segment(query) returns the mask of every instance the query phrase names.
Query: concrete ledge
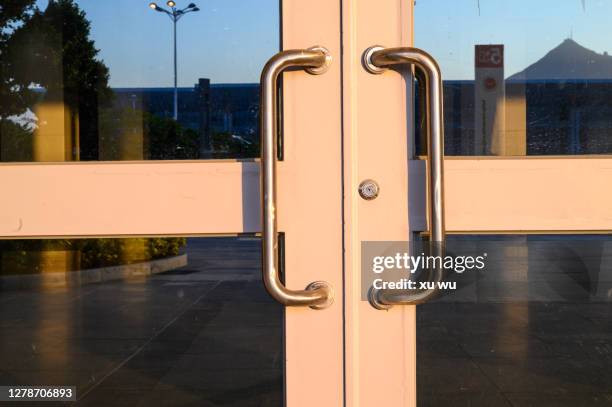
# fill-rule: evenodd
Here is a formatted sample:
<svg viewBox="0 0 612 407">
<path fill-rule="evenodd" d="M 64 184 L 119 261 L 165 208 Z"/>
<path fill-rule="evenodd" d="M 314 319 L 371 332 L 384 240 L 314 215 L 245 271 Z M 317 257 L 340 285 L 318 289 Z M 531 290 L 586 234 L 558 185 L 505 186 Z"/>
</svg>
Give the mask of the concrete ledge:
<svg viewBox="0 0 612 407">
<path fill-rule="evenodd" d="M 144 278 L 156 274 L 182 267 L 187 265 L 188 261 L 187 254 L 140 263 L 66 272 L 0 276 L 0 290 L 4 291 L 9 290 L 32 289 L 37 290 L 53 288 L 67 288 L 76 287 L 88 284 L 97 283 L 108 281 L 140 278 Z"/>
</svg>

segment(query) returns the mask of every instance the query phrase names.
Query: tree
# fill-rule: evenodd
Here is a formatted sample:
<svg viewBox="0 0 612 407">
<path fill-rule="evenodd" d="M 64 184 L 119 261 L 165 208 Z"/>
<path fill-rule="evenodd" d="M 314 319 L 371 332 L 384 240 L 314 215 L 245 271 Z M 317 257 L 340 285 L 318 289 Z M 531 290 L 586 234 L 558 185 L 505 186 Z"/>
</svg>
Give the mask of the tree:
<svg viewBox="0 0 612 407">
<path fill-rule="evenodd" d="M 221 132 L 219 133 L 213 133 L 211 140 L 212 146 L 216 156 L 220 158 L 232 157 L 241 158 L 256 158 L 259 154 L 259 145 L 257 142 L 249 141 L 242 137 L 225 132 Z"/>
<path fill-rule="evenodd" d="M 34 9 L 35 0 L 0 0 L 0 121 L 9 116 L 24 113 L 30 104 L 33 96 L 28 89 L 15 82 L 14 77 L 14 70 L 10 60 L 7 56 L 9 43 L 13 33 L 27 21 L 31 16 Z"/>
<path fill-rule="evenodd" d="M 198 145 L 199 136 L 197 132 L 193 130 L 184 128 L 175 120 L 167 118 L 162 118 L 145 112 L 144 117 L 144 128 L 146 139 L 146 148 L 149 159 L 163 160 L 174 159 L 194 159 L 198 158 Z"/>
<path fill-rule="evenodd" d="M 103 160 L 147 159 L 158 160 L 187 159 L 197 159 L 199 150 L 199 134 L 193 130 L 182 126 L 173 119 L 161 117 L 139 109 L 122 108 L 120 105 L 109 109 L 102 109 L 100 117 L 100 134 L 101 154 Z M 130 149 L 130 143 L 134 143 Z"/>
<path fill-rule="evenodd" d="M 109 70 L 98 57 L 99 50 L 95 48 L 94 41 L 90 39 L 90 24 L 85 14 L 73 0 L 58 0 L 50 3 L 45 10 L 35 9 L 31 14 L 20 26 L 16 27 L 6 42 L 6 57 L 9 70 L 3 73 L 2 80 L 21 90 L 30 88 L 34 85 L 45 89 L 45 99 L 62 101 L 78 118 L 81 159 L 97 159 L 98 147 L 98 105 L 110 103 L 112 96 L 112 92 L 108 85 Z"/>
</svg>

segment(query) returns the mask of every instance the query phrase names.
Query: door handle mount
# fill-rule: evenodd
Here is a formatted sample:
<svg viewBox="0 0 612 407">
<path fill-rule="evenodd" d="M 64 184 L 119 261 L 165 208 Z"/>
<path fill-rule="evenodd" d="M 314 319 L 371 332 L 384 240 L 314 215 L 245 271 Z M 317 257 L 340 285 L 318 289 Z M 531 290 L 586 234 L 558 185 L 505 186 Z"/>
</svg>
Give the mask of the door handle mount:
<svg viewBox="0 0 612 407">
<path fill-rule="evenodd" d="M 405 47 L 387 48 L 380 46 L 374 46 L 367 49 L 363 55 L 363 64 L 366 70 L 373 74 L 381 74 L 391 68 L 403 65 L 411 65 L 420 70 L 425 78 L 425 85 L 427 136 L 427 213 L 431 246 L 431 255 L 443 257 L 445 234 L 443 161 L 444 149 L 443 106 L 442 79 L 441 70 L 433 57 L 424 51 L 417 48 Z M 370 289 L 369 294 L 369 301 L 376 309 L 387 309 L 394 305 L 414 305 L 424 303 L 434 298 L 439 292 L 439 282 L 444 281 L 444 268 L 436 266 L 429 270 L 427 282 L 434 282 L 434 287 L 420 290 L 412 290 L 408 293 L 396 291 Z"/>
<path fill-rule="evenodd" d="M 327 282 L 319 281 L 311 283 L 303 290 L 293 290 L 286 287 L 281 281 L 279 275 L 279 236 L 277 224 L 277 206 L 276 202 L 277 190 L 276 174 L 277 150 L 278 103 L 277 96 L 278 80 L 283 71 L 290 69 L 295 70 L 302 70 L 315 75 L 326 73 L 333 59 L 328 50 L 319 46 L 306 49 L 288 50 L 277 53 L 266 64 L 262 72 L 260 82 L 260 93 L 261 171 L 262 245 L 262 275 L 264 284 L 269 294 L 277 301 L 287 306 L 308 306 L 315 309 L 322 309 L 331 305 L 333 301 L 333 289 Z"/>
</svg>

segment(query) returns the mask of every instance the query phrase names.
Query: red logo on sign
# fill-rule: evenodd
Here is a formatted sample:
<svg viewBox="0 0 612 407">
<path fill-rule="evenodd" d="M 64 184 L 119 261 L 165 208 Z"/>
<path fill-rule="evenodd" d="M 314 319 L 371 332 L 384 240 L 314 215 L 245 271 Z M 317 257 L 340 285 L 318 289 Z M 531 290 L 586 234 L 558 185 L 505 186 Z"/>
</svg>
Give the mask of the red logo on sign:
<svg viewBox="0 0 612 407">
<path fill-rule="evenodd" d="M 504 49 L 503 43 L 499 45 L 475 45 L 475 64 L 477 68 L 499 68 L 503 67 Z"/>
<path fill-rule="evenodd" d="M 491 90 L 495 88 L 497 84 L 496 80 L 495 79 L 491 77 L 487 77 L 484 82 L 484 85 L 487 90 Z"/>
</svg>

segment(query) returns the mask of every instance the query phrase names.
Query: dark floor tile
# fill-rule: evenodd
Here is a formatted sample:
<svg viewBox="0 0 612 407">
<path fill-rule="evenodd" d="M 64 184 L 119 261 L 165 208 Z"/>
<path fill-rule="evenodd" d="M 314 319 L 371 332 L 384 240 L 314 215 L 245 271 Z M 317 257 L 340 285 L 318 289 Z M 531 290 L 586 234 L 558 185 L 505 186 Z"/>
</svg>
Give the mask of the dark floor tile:
<svg viewBox="0 0 612 407">
<path fill-rule="evenodd" d="M 184 355 L 181 359 L 176 362 L 175 367 L 181 369 L 192 370 L 241 369 L 282 369 L 283 358 L 280 350 L 274 353 L 262 353 L 250 350 L 246 351 L 241 350 L 236 352 L 226 353 L 213 352 L 201 354 L 190 354 Z"/>
<path fill-rule="evenodd" d="M 195 371 L 188 367 L 181 366 L 178 370 L 167 375 L 155 388 L 151 390 L 146 398 L 140 401 L 139 406 L 189 406 L 194 405 L 209 406 L 281 406 L 283 384 L 280 370 L 244 369 L 235 369 L 199 370 Z"/>
<path fill-rule="evenodd" d="M 494 390 L 494 386 L 490 379 L 483 373 L 479 367 L 469 359 L 465 358 L 419 358 L 417 355 L 417 385 L 419 394 L 422 392 L 428 393 L 435 389 L 436 394 L 441 394 L 462 392 L 479 393 L 490 392 Z"/>
<path fill-rule="evenodd" d="M 143 349 L 133 355 L 122 364 L 122 369 L 128 369 L 145 371 L 151 369 L 163 369 L 165 368 L 170 369 L 185 355 L 181 352 L 177 352 L 172 350 L 163 351 Z"/>
<path fill-rule="evenodd" d="M 98 385 L 94 391 L 112 391 L 116 389 L 145 390 L 154 388 L 171 369 L 171 366 L 143 366 L 133 367 L 124 365 L 120 368 L 109 375 Z"/>
<path fill-rule="evenodd" d="M 76 354 L 113 355 L 124 356 L 132 353 L 145 343 L 145 340 L 133 339 L 73 339 L 61 339 L 61 338 L 52 343 L 43 343 L 37 348 L 37 352 L 42 353 L 52 351 L 57 352 L 59 345 Z"/>
<path fill-rule="evenodd" d="M 528 335 L 524 336 L 524 331 L 513 331 L 504 335 L 502 332 L 489 335 L 481 335 L 465 336 L 457 339 L 458 344 L 469 356 L 477 358 L 485 358 L 489 357 L 503 359 L 514 359 L 518 360 L 531 358 L 558 357 L 565 356 L 544 340 Z"/>
<path fill-rule="evenodd" d="M 473 360 L 490 380 L 503 392 L 521 392 L 547 394 L 563 394 L 575 392 L 590 393 L 596 393 L 609 391 L 612 381 L 612 374 L 609 368 L 607 370 L 596 364 L 587 360 L 580 360 L 560 358 L 551 358 L 519 360 L 514 360 L 483 358 Z"/>
<path fill-rule="evenodd" d="M 281 407 L 285 406 L 284 396 L 281 391 L 275 391 L 261 397 L 261 403 L 259 407 Z"/>
<path fill-rule="evenodd" d="M 513 407 L 607 407 L 612 406 L 612 393 L 607 394 L 572 393 L 561 395 L 550 395 L 539 393 L 507 393 L 506 396 L 511 402 Z"/>
<path fill-rule="evenodd" d="M 77 407 L 106 407 L 110 406 L 117 407 L 133 407 L 147 397 L 150 391 L 146 389 L 116 388 L 110 389 L 94 390 L 81 399 L 74 405 Z"/>
<path fill-rule="evenodd" d="M 282 388 L 282 370 L 278 369 L 226 369 L 222 368 L 216 369 L 201 369 L 200 367 L 189 364 L 184 364 L 176 367 L 163 378 L 163 384 L 174 386 L 180 388 L 186 388 L 206 390 L 221 397 L 228 397 L 233 396 L 246 399 L 273 391 Z"/>
<path fill-rule="evenodd" d="M 16 371 L 16 370 L 0 372 L 0 383 L 5 386 L 38 386 L 42 385 L 49 386 L 76 386 L 77 390 L 85 388 L 100 381 L 104 376 L 105 372 L 86 369 L 80 370 L 50 370 Z"/>
<path fill-rule="evenodd" d="M 213 353 L 214 352 L 227 354 L 237 352 L 255 352 L 263 354 L 274 354 L 283 350 L 282 333 L 282 328 L 279 326 L 259 326 L 237 325 L 228 325 L 226 326 L 219 326 L 204 330 L 194 339 L 186 353 L 191 354 Z"/>
<path fill-rule="evenodd" d="M 249 326 L 280 326 L 283 321 L 283 307 L 279 304 L 275 302 L 239 303 L 234 303 L 230 302 L 225 304 L 209 325 L 235 325 L 237 324 Z"/>
<path fill-rule="evenodd" d="M 233 397 L 224 399 L 215 396 L 214 392 L 204 389 L 174 386 L 175 385 L 161 384 L 151 391 L 136 404 L 133 405 L 136 407 L 148 407 L 152 406 L 159 407 L 198 407 L 241 406 L 249 407 L 259 406 L 257 397 L 252 397 L 246 400 L 239 400 L 237 405 Z"/>
<path fill-rule="evenodd" d="M 591 401 L 597 405 L 607 405 L 609 396 L 601 395 L 612 390 L 612 337 L 610 333 L 612 325 L 604 321 L 612 308 L 611 304 L 522 303 L 431 304 L 418 309 L 417 316 L 418 351 L 417 356 L 420 405 L 488 405 L 488 401 L 474 401 L 474 397 L 486 394 L 489 398 L 509 392 L 520 393 L 520 401 L 526 405 L 555 405 L 588 405 Z M 472 362 L 486 377 L 486 383 L 494 385 L 488 388 L 465 366 Z M 468 379 L 460 380 L 447 376 L 458 369 L 468 373 Z M 436 377 L 444 378 L 444 386 L 433 394 L 429 393 L 434 386 Z M 446 388 L 458 390 L 456 399 L 446 397 Z M 463 358 L 452 342 L 466 352 Z M 587 395 L 585 401 L 581 401 L 579 394 Z"/>
<path fill-rule="evenodd" d="M 212 289 L 201 302 L 209 302 L 209 301 L 222 303 L 230 301 L 234 298 L 239 298 L 238 294 L 243 291 L 247 284 L 247 281 L 223 281 Z"/>
<path fill-rule="evenodd" d="M 11 371 L 17 375 L 23 377 L 28 372 L 41 372 L 70 371 L 87 372 L 88 376 L 99 377 L 107 373 L 115 366 L 121 362 L 122 358 L 118 356 L 102 356 L 87 354 L 76 355 L 69 352 L 59 351 L 55 353 L 45 354 L 38 354 L 23 360 L 21 364 L 12 368 Z"/>
<path fill-rule="evenodd" d="M 198 336 L 206 327 L 213 325 L 216 320 L 220 318 L 221 306 L 216 309 L 189 309 L 184 312 L 157 334 L 155 339 L 161 341 L 170 340 L 174 341 L 181 340 L 191 340 Z"/>
<path fill-rule="evenodd" d="M 419 335 L 417 335 L 417 364 L 419 359 L 446 358 L 444 357 L 455 358 L 469 358 L 469 354 L 461 347 L 457 340 L 451 338 L 445 339 L 433 338 L 429 340 L 423 338 Z"/>
<path fill-rule="evenodd" d="M 181 353 L 179 354 L 185 353 L 191 346 L 194 338 L 176 338 L 168 337 L 164 338 L 157 336 L 149 342 L 145 344 L 142 348 L 143 351 L 152 352 L 158 352 Z"/>
<path fill-rule="evenodd" d="M 417 397 L 417 406 L 420 407 L 512 407 L 512 405 L 501 393 L 493 391 L 474 392 L 435 393 L 431 391 L 420 391 Z"/>
</svg>

